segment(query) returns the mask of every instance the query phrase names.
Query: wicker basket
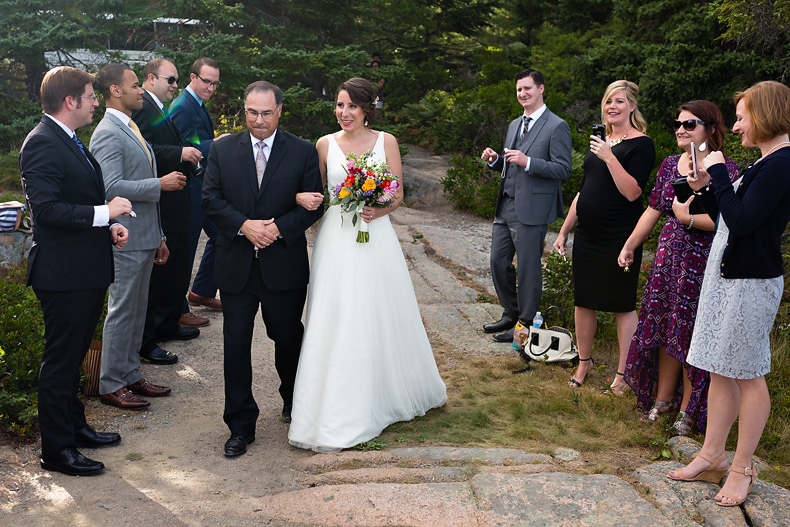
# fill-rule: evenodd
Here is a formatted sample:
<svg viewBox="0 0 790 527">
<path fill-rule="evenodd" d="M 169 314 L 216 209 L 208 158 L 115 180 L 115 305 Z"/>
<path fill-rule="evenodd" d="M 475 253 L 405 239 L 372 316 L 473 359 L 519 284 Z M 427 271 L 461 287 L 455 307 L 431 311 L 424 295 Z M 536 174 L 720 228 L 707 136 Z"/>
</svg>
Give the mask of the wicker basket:
<svg viewBox="0 0 790 527">
<path fill-rule="evenodd" d="M 82 365 L 82 369 L 85 376 L 85 382 L 83 392 L 85 396 L 99 396 L 99 384 L 102 350 L 102 341 L 92 340 L 89 349 L 86 354 Z"/>
</svg>

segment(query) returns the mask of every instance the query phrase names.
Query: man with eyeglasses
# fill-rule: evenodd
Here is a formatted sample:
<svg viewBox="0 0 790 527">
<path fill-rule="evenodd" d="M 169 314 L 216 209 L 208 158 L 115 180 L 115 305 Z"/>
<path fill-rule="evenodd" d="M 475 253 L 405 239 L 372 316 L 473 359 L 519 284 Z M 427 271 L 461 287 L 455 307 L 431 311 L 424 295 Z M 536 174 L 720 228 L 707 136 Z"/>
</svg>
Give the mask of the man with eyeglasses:
<svg viewBox="0 0 790 527">
<path fill-rule="evenodd" d="M 31 286 L 41 303 L 45 327 L 45 341 L 39 374 L 38 413 L 41 436 L 41 468 L 84 477 L 100 473 L 105 469 L 103 463 L 84 457 L 76 448 L 97 448 L 115 445 L 122 440 L 119 434 L 97 432 L 87 424 L 83 404 L 79 399 L 80 366 L 86 354 L 104 304 L 105 293 L 113 278 L 113 245 L 122 250 L 128 239 L 128 230 L 114 219 L 131 213 L 133 207 L 128 199 L 118 196 L 105 204 L 105 192 L 100 165 L 77 137 L 74 130 L 92 123 L 94 110 L 98 105 L 92 84 L 94 77 L 80 69 L 62 66 L 46 72 L 41 85 L 41 98 L 44 114 L 39 123 L 26 138 L 20 151 L 19 162 L 25 198 L 33 219 L 33 243 L 28 260 L 27 284 Z"/>
<path fill-rule="evenodd" d="M 296 204 L 296 194 L 303 192 L 321 192 L 322 186 L 316 149 L 311 143 L 278 129 L 282 106 L 282 91 L 267 81 L 257 81 L 248 86 L 244 94 L 247 129 L 212 145 L 203 192 L 203 205 L 207 215 L 220 227 L 217 241 L 216 278 L 222 297 L 223 307 L 225 406 L 223 418 L 232 433 L 224 448 L 225 457 L 242 455 L 255 438 L 256 421 L 259 413 L 252 391 L 251 349 L 255 317 L 260 307 L 267 334 L 275 342 L 275 367 L 281 381 L 279 392 L 283 400 L 282 419 L 290 423 L 294 383 L 304 329 L 301 320 L 307 289 L 309 270 L 305 232 L 323 213 L 322 209 L 311 211 Z"/>
<path fill-rule="evenodd" d="M 190 178 L 190 249 L 193 262 L 202 229 L 208 237 L 199 268 L 192 284 L 192 290 L 187 297 L 190 305 L 200 305 L 216 310 L 222 310 L 221 300 L 216 297 L 217 289 L 214 277 L 214 259 L 217 228 L 206 216 L 201 207 L 201 197 L 203 181 L 203 170 L 206 165 L 210 148 L 214 141 L 230 134 L 223 134 L 215 138 L 215 128 L 205 104 L 211 97 L 220 83 L 220 72 L 217 62 L 207 57 L 201 57 L 194 62 L 190 75 L 190 83 L 169 106 L 169 114 L 185 141 L 194 144 L 204 156 L 200 168 Z M 183 301 L 183 312 L 188 313 L 187 301 Z"/>
<path fill-rule="evenodd" d="M 183 189 L 162 193 L 160 200 L 161 223 L 170 253 L 167 263 L 153 267 L 148 297 L 148 305 L 140 354 L 143 359 L 154 364 L 174 364 L 178 356 L 159 347 L 158 342 L 174 339 L 187 340 L 199 336 L 199 327 L 209 325 L 209 319 L 189 313 L 182 313 L 183 302 L 191 280 L 192 264 L 189 240 L 190 216 L 190 186 L 186 185 Z M 143 106 L 132 113 L 132 119 L 138 126 L 145 140 L 150 143 L 156 157 L 157 177 L 162 177 L 173 171 L 181 172 L 189 178 L 193 168 L 202 158 L 201 152 L 189 143 L 184 143 L 178 130 L 162 105 L 173 98 L 178 82 L 178 71 L 173 63 L 163 58 L 157 58 L 148 62 L 143 70 Z"/>
</svg>

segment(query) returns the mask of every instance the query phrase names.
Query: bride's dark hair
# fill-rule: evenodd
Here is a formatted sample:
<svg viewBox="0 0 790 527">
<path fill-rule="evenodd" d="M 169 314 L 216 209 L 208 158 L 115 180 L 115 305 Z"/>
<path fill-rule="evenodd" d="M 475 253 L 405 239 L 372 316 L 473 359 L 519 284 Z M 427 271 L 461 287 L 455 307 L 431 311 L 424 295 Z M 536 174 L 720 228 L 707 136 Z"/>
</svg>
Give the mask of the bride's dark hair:
<svg viewBox="0 0 790 527">
<path fill-rule="evenodd" d="M 363 110 L 365 117 L 365 125 L 368 126 L 375 114 L 375 104 L 377 97 L 377 93 L 375 89 L 369 81 L 363 78 L 355 77 L 344 82 L 338 87 L 337 94 L 341 91 L 346 91 L 352 102 Z"/>
</svg>

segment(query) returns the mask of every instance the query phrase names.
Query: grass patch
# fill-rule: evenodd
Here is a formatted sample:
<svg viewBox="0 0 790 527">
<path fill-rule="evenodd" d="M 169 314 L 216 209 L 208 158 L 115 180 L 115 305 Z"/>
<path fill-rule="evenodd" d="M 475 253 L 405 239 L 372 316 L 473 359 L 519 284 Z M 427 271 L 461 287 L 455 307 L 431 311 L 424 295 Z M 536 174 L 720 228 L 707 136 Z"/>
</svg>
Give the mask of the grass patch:
<svg viewBox="0 0 790 527">
<path fill-rule="evenodd" d="M 132 453 L 127 454 L 125 458 L 126 460 L 131 462 L 143 460 L 143 455 L 140 453 L 134 452 L 130 452 Z"/>
<path fill-rule="evenodd" d="M 566 385 L 574 369 L 532 362 L 530 371 L 515 376 L 511 371 L 524 367 L 519 357 L 468 356 L 444 346 L 436 350 L 442 375 L 447 385 L 448 401 L 446 405 L 412 421 L 394 424 L 386 429 L 379 440 L 389 444 L 419 445 L 423 444 L 468 447 L 515 448 L 530 452 L 551 454 L 557 446 L 581 451 L 583 463 L 577 468 L 580 473 L 608 473 L 629 479 L 636 468 L 650 464 L 652 459 L 665 459 L 673 419 L 664 419 L 655 424 L 640 422 L 633 394 L 618 397 L 605 393 L 615 374 L 617 362 L 617 347 L 614 341 L 596 340 L 593 350 L 595 365 L 581 389 L 571 389 Z M 774 341 L 774 365 L 770 380 L 773 411 L 757 453 L 776 469 L 760 476 L 784 487 L 790 487 L 790 365 L 788 337 L 776 337 Z M 441 364 L 451 362 L 454 368 L 447 370 Z M 728 449 L 735 447 L 733 432 Z"/>
</svg>

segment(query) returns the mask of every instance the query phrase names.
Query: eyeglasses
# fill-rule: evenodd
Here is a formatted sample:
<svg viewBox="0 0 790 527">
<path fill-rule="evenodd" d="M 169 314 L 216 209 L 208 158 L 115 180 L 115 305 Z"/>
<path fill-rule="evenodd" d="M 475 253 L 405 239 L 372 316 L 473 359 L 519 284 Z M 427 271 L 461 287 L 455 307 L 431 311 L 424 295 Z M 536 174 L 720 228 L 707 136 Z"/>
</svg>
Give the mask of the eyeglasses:
<svg viewBox="0 0 790 527">
<path fill-rule="evenodd" d="M 93 101 L 97 101 L 98 99 L 98 97 L 94 94 L 92 94 L 88 96 L 81 95 L 74 97 L 79 99 L 84 98 L 92 99 Z"/>
<path fill-rule="evenodd" d="M 707 123 L 701 120 L 695 119 L 690 119 L 683 121 L 675 120 L 673 123 L 674 130 L 677 131 L 681 126 L 687 131 L 692 131 L 696 128 L 697 124 L 705 126 Z"/>
<path fill-rule="evenodd" d="M 221 83 L 222 82 L 218 81 L 212 82 L 202 78 L 201 76 L 196 74 L 197 79 L 198 78 L 204 83 L 211 87 L 217 88 Z"/>
<path fill-rule="evenodd" d="M 177 84 L 179 80 L 179 78 L 172 76 L 165 77 L 161 75 L 156 74 L 152 74 L 158 79 L 161 78 L 165 78 L 167 82 L 169 84 Z"/>
<path fill-rule="evenodd" d="M 245 109 L 246 116 L 254 121 L 257 121 L 259 117 L 266 121 L 272 119 L 276 112 L 278 107 L 275 107 L 275 110 L 268 110 L 260 112 L 250 109 Z"/>
</svg>

